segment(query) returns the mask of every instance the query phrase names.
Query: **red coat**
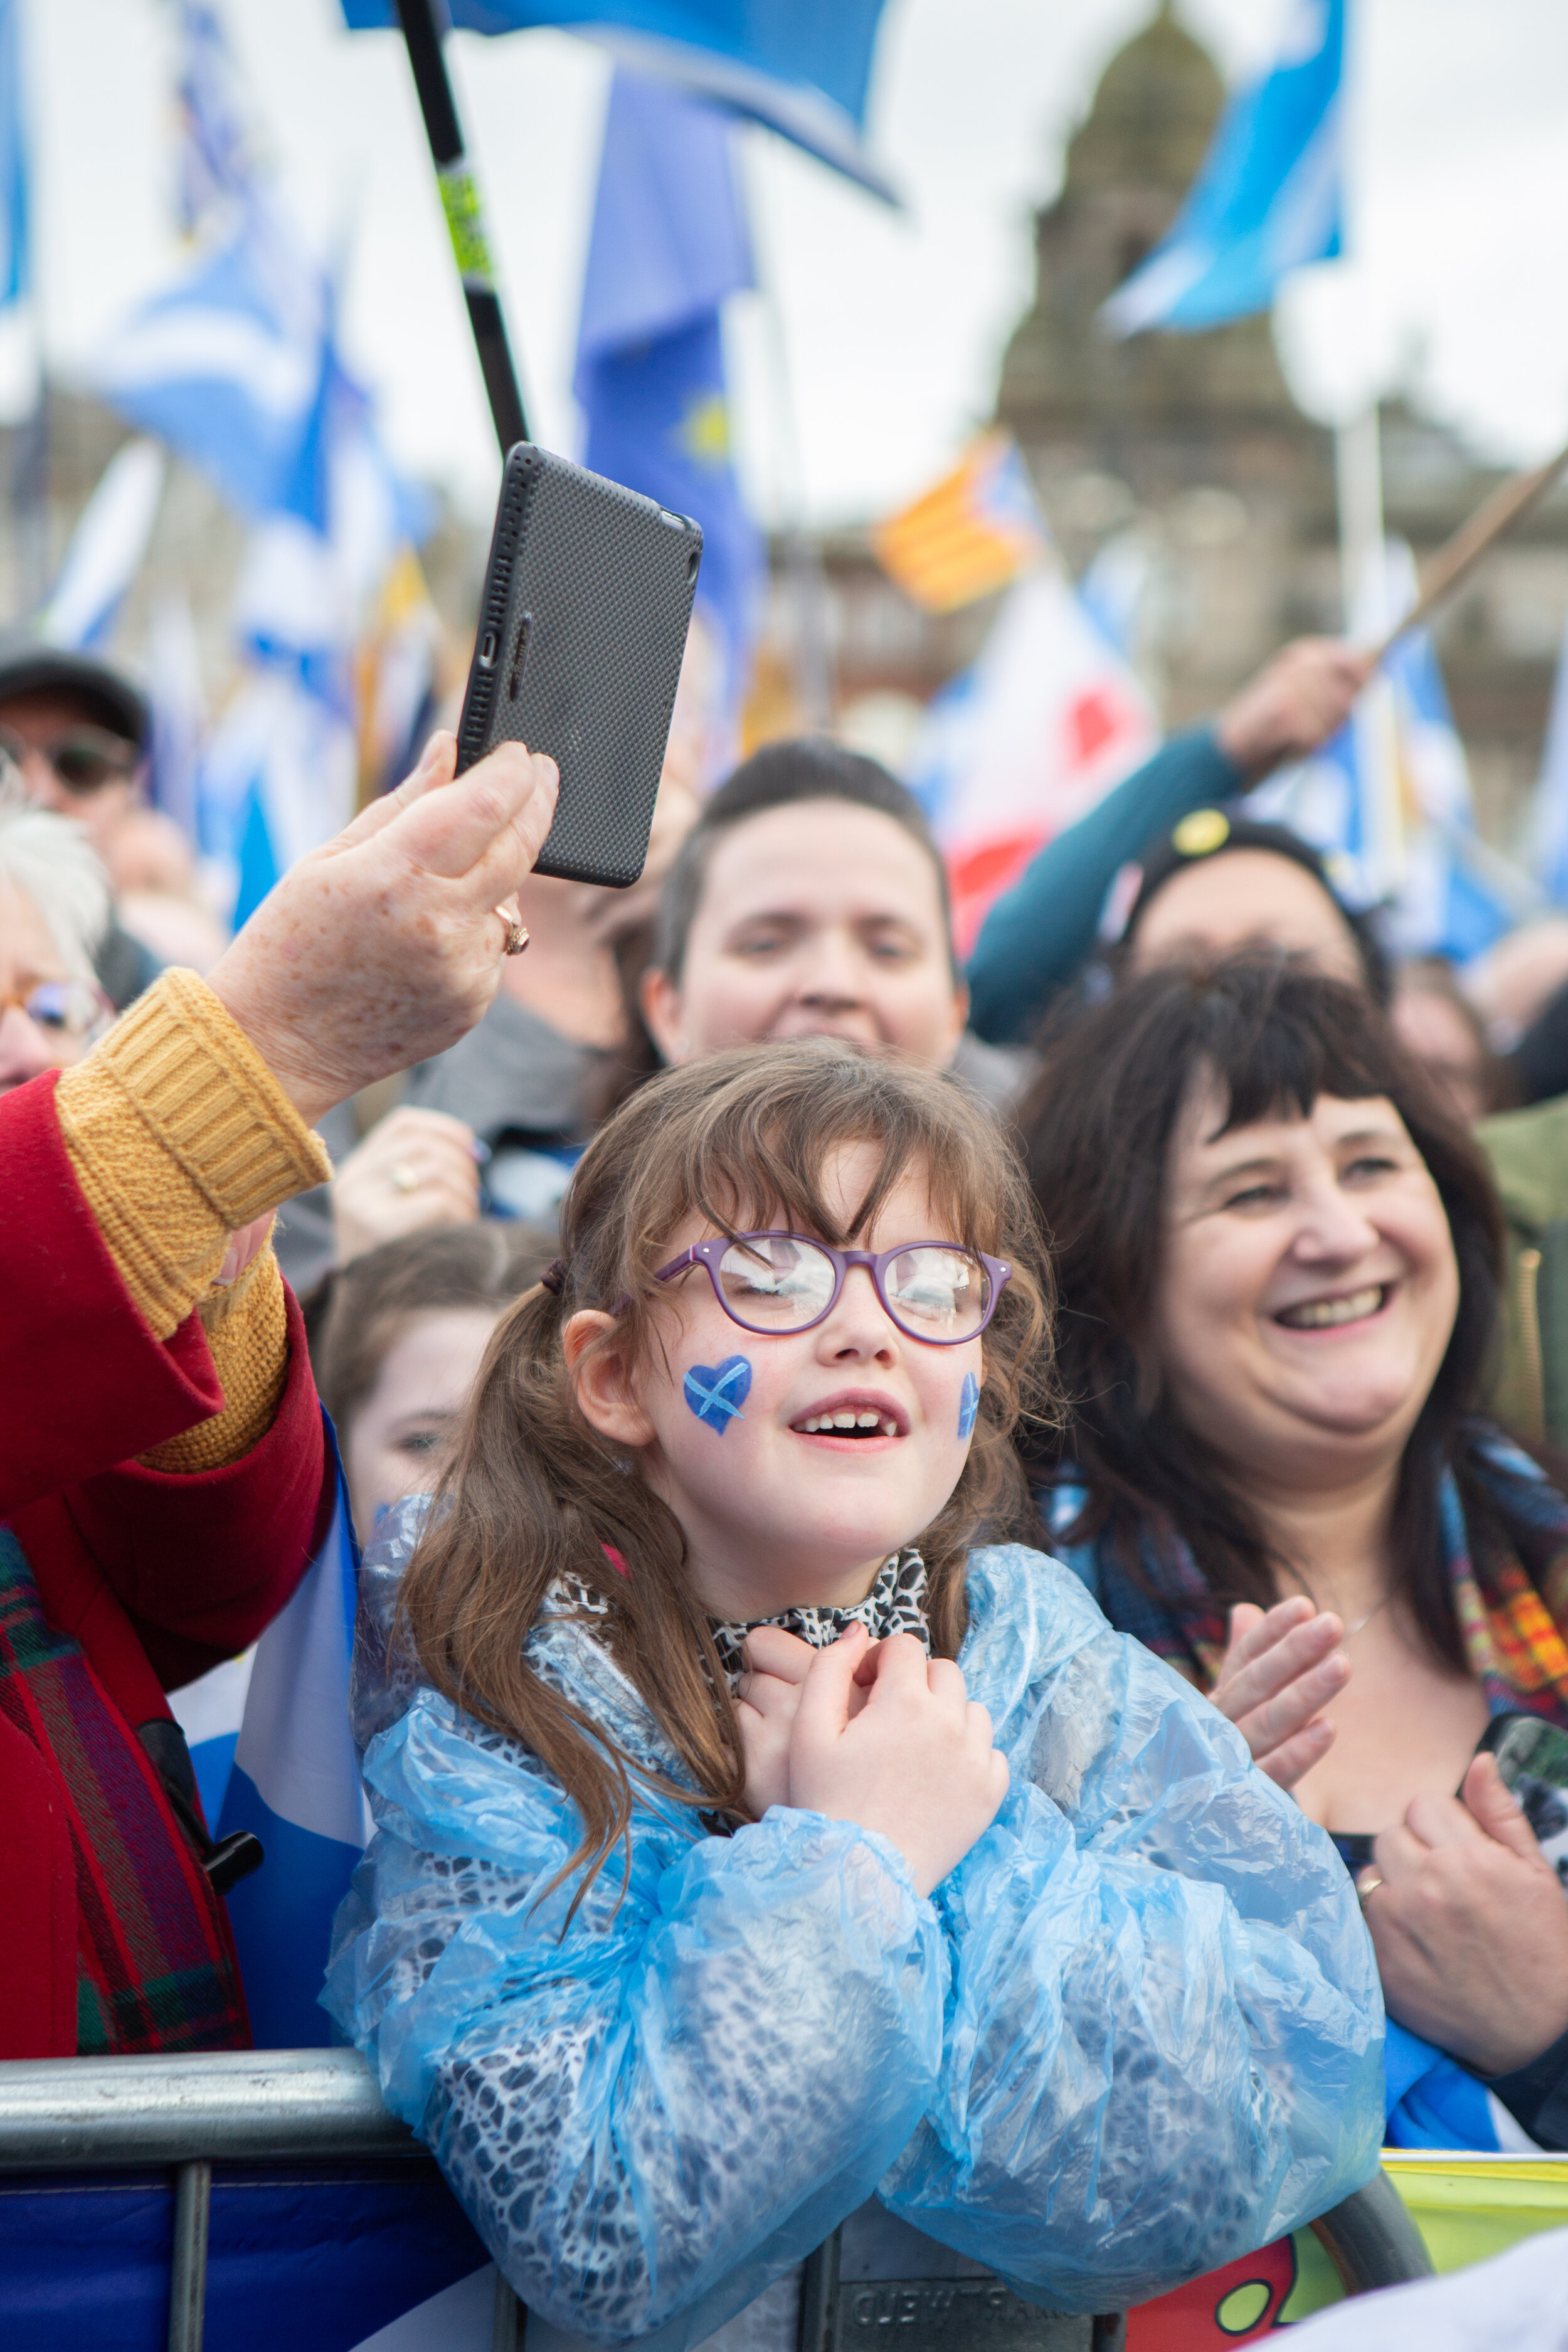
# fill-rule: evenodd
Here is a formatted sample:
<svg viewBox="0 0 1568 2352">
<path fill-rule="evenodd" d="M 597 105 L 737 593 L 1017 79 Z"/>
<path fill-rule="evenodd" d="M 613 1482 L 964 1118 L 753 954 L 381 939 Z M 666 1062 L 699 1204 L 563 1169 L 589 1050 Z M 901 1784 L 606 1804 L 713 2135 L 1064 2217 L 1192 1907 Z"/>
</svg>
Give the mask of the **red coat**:
<svg viewBox="0 0 1568 2352">
<path fill-rule="evenodd" d="M 76 1640 L 155 1796 L 174 1844 L 190 1852 L 134 1728 L 169 1711 L 164 1695 L 243 1649 L 284 1606 L 308 1563 L 331 1506 L 321 1416 L 298 1307 L 289 1297 L 289 1373 L 273 1427 L 243 1460 L 214 1472 L 175 1476 L 142 1466 L 134 1458 L 220 1410 L 223 1399 L 204 1331 L 194 1312 L 166 1343 L 154 1339 L 127 1291 L 78 1185 L 58 1127 L 50 1073 L 0 1098 L 0 1511 L 26 1551 L 47 1617 Z M 0 2059 L 75 2053 L 78 1931 L 75 1882 L 55 1766 L 0 1716 Z"/>
</svg>

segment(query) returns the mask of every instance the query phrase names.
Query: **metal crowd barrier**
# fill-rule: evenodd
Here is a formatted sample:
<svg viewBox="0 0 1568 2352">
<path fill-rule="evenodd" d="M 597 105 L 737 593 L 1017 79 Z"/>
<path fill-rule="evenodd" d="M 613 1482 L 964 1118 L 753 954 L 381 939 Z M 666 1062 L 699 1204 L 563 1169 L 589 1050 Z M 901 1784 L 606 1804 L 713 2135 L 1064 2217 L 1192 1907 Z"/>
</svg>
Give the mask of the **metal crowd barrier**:
<svg viewBox="0 0 1568 2352">
<path fill-rule="evenodd" d="M 167 2352 L 203 2352 L 209 2209 L 213 2163 L 407 2158 L 435 2168 L 426 2149 L 389 2113 L 362 2057 L 351 2051 L 297 2050 L 159 2057 L 16 2061 L 0 2063 L 0 2173 L 170 2168 L 176 2177 Z M 1431 2273 L 1432 2265 L 1415 2226 L 1387 2175 L 1382 2174 L 1313 2224 L 1349 2295 Z M 491 2352 L 519 2352 L 521 2305 L 498 2270 Z"/>
<path fill-rule="evenodd" d="M 176 2175 L 167 2352 L 204 2352 L 209 2199 L 214 2162 L 300 2161 L 405 2157 L 435 2168 L 426 2149 L 388 2112 L 364 2062 L 355 2052 L 307 2050 L 173 2056 L 16 2061 L 0 2063 L 0 2173 L 122 2168 L 172 2168 Z M 520 2305 L 498 2270 L 492 2352 L 518 2352 Z"/>
</svg>

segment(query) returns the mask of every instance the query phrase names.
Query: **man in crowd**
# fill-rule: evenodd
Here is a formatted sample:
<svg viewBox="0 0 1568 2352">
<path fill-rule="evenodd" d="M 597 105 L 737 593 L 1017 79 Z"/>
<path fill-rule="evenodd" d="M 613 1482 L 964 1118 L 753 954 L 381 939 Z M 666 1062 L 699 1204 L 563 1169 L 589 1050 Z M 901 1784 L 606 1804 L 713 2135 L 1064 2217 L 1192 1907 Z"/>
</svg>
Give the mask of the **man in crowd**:
<svg viewBox="0 0 1568 2352">
<path fill-rule="evenodd" d="M 73 819 L 80 825 L 105 868 L 113 873 L 115 838 L 139 808 L 151 745 L 151 719 L 144 697 L 121 671 L 90 655 L 53 647 L 30 635 L 19 635 L 0 646 L 0 751 L 13 763 L 32 804 Z M 110 919 L 94 958 L 100 982 L 115 1010 L 121 1010 L 142 993 L 160 971 L 159 960 L 116 920 Z"/>
</svg>

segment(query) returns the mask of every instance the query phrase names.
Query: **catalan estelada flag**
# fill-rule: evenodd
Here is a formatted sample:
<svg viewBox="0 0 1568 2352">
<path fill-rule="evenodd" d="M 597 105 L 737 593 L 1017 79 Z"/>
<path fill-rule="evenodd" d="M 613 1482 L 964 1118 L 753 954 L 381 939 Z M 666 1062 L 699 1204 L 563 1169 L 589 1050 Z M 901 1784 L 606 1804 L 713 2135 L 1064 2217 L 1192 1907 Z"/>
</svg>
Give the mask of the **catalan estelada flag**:
<svg viewBox="0 0 1568 2352">
<path fill-rule="evenodd" d="M 894 583 L 924 610 L 947 613 L 1006 586 L 1042 558 L 1049 543 L 1024 465 L 1014 442 L 1004 433 L 991 431 L 973 443 L 952 472 L 911 505 L 877 527 L 870 535 L 874 553 Z"/>
</svg>

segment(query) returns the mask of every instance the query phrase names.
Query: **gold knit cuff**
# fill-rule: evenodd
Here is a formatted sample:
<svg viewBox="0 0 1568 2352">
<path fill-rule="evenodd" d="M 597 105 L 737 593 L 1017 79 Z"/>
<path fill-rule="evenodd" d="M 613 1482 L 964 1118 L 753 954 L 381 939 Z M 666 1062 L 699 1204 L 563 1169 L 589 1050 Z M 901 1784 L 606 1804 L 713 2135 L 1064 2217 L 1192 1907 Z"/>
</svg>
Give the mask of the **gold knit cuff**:
<svg viewBox="0 0 1568 2352">
<path fill-rule="evenodd" d="M 225 1400 L 222 1411 L 142 1456 L 148 1467 L 185 1475 L 226 1466 L 251 1450 L 271 1425 L 288 1380 L 286 1296 L 278 1264 L 269 1244 L 231 1285 L 210 1292 L 198 1308 Z"/>
<path fill-rule="evenodd" d="M 264 1062 L 211 990 L 193 972 L 171 969 L 122 1016 L 87 1061 L 63 1073 L 55 1094 L 60 1129 L 80 1186 L 127 1287 L 157 1339 L 167 1339 L 206 1293 L 220 1267 L 231 1234 L 294 1194 L 331 1179 L 331 1160 L 318 1139 L 306 1129 Z"/>
</svg>

